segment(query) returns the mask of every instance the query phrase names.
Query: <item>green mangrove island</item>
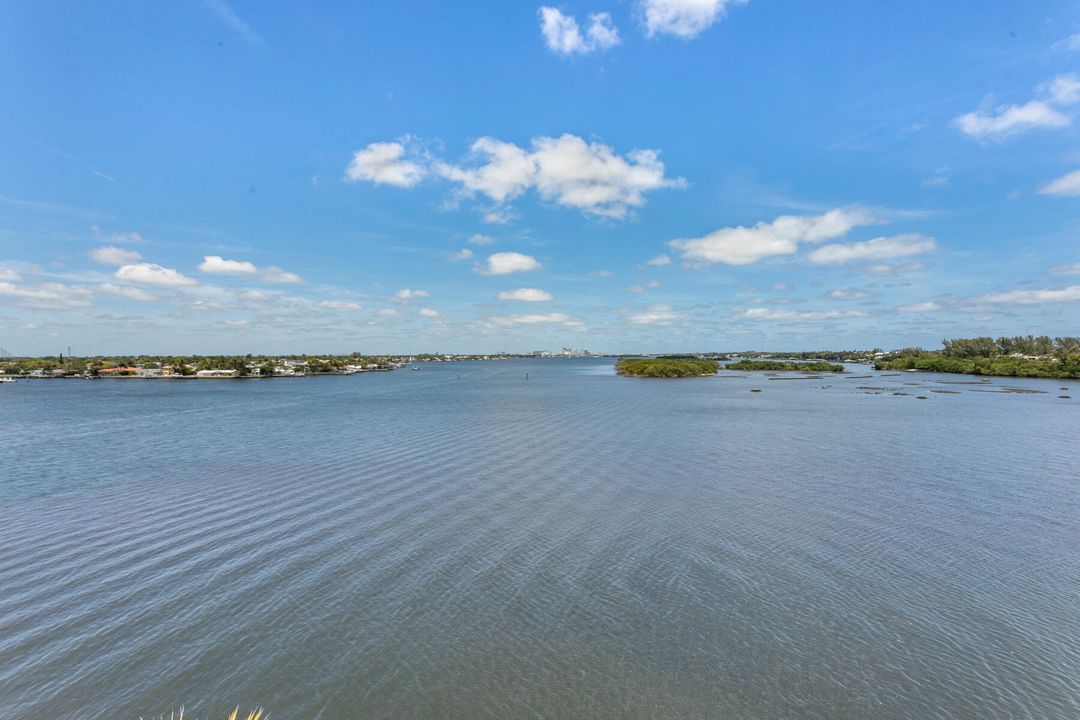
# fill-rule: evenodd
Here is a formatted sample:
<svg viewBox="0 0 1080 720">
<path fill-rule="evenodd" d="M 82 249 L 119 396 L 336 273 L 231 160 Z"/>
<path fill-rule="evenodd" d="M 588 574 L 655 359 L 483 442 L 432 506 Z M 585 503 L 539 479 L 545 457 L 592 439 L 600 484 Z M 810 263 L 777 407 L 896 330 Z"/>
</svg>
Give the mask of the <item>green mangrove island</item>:
<svg viewBox="0 0 1080 720">
<path fill-rule="evenodd" d="M 942 350 L 927 351 L 920 348 L 907 348 L 893 352 L 875 362 L 875 370 L 912 370 L 992 376 L 1047 378 L 1080 378 L 1080 337 L 1028 336 L 992 338 L 986 337 L 944 340 Z"/>
<path fill-rule="evenodd" d="M 822 372 L 844 372 L 844 366 L 823 361 L 800 362 L 781 360 L 743 360 L 723 366 L 728 370 L 745 371 L 789 371 L 817 373 Z"/>
<path fill-rule="evenodd" d="M 719 370 L 719 363 L 713 360 L 685 358 L 662 357 L 649 359 L 622 359 L 617 361 L 615 367 L 617 373 L 621 375 L 640 377 L 675 378 L 713 375 Z"/>
</svg>

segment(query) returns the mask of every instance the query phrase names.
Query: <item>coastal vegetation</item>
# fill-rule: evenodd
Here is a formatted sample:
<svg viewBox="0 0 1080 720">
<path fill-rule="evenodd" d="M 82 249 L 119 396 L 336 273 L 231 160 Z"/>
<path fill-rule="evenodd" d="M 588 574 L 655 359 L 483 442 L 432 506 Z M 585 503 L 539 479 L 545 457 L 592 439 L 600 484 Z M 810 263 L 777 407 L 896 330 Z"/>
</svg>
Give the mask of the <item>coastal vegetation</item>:
<svg viewBox="0 0 1080 720">
<path fill-rule="evenodd" d="M 699 359 L 686 356 L 682 357 L 638 358 L 619 359 L 615 366 L 616 372 L 621 375 L 640 377 L 673 378 L 701 376 L 715 374 L 719 368 L 719 363 L 713 360 Z"/>
<path fill-rule="evenodd" d="M 740 371 L 789 371 L 818 373 L 823 372 L 844 372 L 844 366 L 823 361 L 799 362 L 788 360 L 741 360 L 741 361 L 725 365 L 725 369 Z"/>
<path fill-rule="evenodd" d="M 877 370 L 912 370 L 992 376 L 1060 378 L 1080 378 L 1080 338 L 1039 336 L 993 337 L 943 340 L 941 350 L 930 351 L 919 348 L 907 348 L 890 353 L 874 363 Z"/>
</svg>

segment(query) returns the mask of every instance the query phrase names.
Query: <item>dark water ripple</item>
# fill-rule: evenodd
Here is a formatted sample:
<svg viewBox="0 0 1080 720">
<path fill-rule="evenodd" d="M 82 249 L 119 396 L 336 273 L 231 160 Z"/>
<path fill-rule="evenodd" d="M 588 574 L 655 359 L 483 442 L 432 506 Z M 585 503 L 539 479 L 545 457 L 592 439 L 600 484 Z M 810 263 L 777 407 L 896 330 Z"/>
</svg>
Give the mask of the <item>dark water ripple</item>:
<svg viewBox="0 0 1080 720">
<path fill-rule="evenodd" d="M 668 382 L 616 378 L 602 361 L 512 362 L 429 366 L 419 373 L 237 383 L 234 382 L 40 382 L 5 387 L 0 395 L 7 433 L 0 437 L 0 718 L 139 718 L 185 704 L 200 716 L 221 716 L 234 703 L 272 707 L 275 718 L 436 717 L 669 718 L 1080 718 L 1080 409 L 1050 392 L 1038 395 L 974 394 L 932 375 L 877 377 L 856 383 L 912 391 L 936 386 L 962 390 L 926 400 L 856 390 L 855 382 L 770 383 L 754 376 Z M 1010 380 L 996 383 L 1045 389 L 1054 383 Z"/>
</svg>

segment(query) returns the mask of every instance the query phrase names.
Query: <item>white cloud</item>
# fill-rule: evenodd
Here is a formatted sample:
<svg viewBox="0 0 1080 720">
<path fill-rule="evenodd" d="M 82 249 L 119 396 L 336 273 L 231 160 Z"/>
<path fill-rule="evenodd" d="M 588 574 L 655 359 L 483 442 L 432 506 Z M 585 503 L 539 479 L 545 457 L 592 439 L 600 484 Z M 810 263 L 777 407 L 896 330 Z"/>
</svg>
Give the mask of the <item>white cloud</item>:
<svg viewBox="0 0 1080 720">
<path fill-rule="evenodd" d="M 1076 33 L 1061 41 L 1056 42 L 1052 47 L 1055 49 L 1062 49 L 1068 52 L 1072 52 L 1080 50 L 1080 33 Z"/>
<path fill-rule="evenodd" d="M 140 259 L 141 255 L 136 251 L 120 248 L 113 246 L 105 246 L 91 250 L 88 254 L 91 259 L 100 264 L 115 266 L 119 266 L 132 263 Z"/>
<path fill-rule="evenodd" d="M 1040 86 L 1039 91 L 1047 97 L 1054 105 L 1070 106 L 1080 102 L 1080 76 L 1073 74 L 1063 74 L 1053 78 L 1048 82 Z"/>
<path fill-rule="evenodd" d="M 480 192 L 500 204 L 521 195 L 535 182 L 536 166 L 528 151 L 514 144 L 483 136 L 472 144 L 470 149 L 473 154 L 484 159 L 482 164 L 473 168 L 463 168 L 443 162 L 436 163 L 435 170 L 438 174 L 450 180 L 461 183 L 468 193 Z"/>
<path fill-rule="evenodd" d="M 138 232 L 128 232 L 126 233 L 116 233 L 109 236 L 109 241 L 120 244 L 142 244 L 147 242 Z M 97 231 L 96 226 L 95 228 L 95 234 Z"/>
<path fill-rule="evenodd" d="M 973 111 L 954 118 L 954 124 L 963 132 L 974 139 L 1001 139 L 1040 127 L 1058 128 L 1071 124 L 1071 118 L 1059 110 L 1080 102 L 1080 77 L 1070 74 L 1055 77 L 1035 88 L 1039 99 L 1033 99 L 1021 105 L 1002 105 L 990 110 Z"/>
<path fill-rule="evenodd" d="M 641 4 L 644 14 L 647 35 L 651 37 L 657 34 L 669 34 L 684 38 L 693 38 L 709 27 L 722 17 L 728 7 L 745 3 L 747 0 L 642 0 Z"/>
<path fill-rule="evenodd" d="M 220 256 L 204 256 L 203 261 L 198 267 L 201 272 L 209 274 L 228 275 L 249 275 L 257 273 L 257 269 L 255 265 L 247 261 L 241 261 L 226 259 Z"/>
<path fill-rule="evenodd" d="M 429 292 L 425 290 L 415 290 L 406 288 L 398 291 L 395 295 L 396 298 L 400 300 L 409 300 L 429 297 Z"/>
<path fill-rule="evenodd" d="M 579 328 L 584 326 L 584 321 L 577 317 L 561 313 L 548 313 L 544 314 L 529 314 L 494 316 L 488 318 L 488 322 L 499 326 L 553 324 L 563 325 L 569 327 Z"/>
<path fill-rule="evenodd" d="M 922 180 L 920 185 L 927 187 L 940 187 L 949 185 L 951 180 L 950 175 L 950 168 L 946 165 L 935 170 L 933 175 Z"/>
<path fill-rule="evenodd" d="M 1080 169 L 1066 174 L 1048 183 L 1039 189 L 1039 193 L 1048 195 L 1063 196 L 1080 196 Z"/>
<path fill-rule="evenodd" d="M 891 263 L 873 263 L 862 266 L 861 269 L 870 274 L 882 277 L 888 277 L 911 273 L 921 272 L 927 270 L 928 264 L 914 261 L 899 264 Z"/>
<path fill-rule="evenodd" d="M 451 254 L 451 259 L 455 261 L 463 261 L 471 259 L 474 255 L 473 251 L 468 248 L 463 248 L 456 252 Z"/>
<path fill-rule="evenodd" d="M 656 289 L 662 287 L 662 283 L 656 280 L 651 280 L 644 284 L 636 284 L 628 286 L 627 290 L 632 293 L 643 293 L 650 289 Z"/>
<path fill-rule="evenodd" d="M 469 244 L 480 246 L 487 246 L 492 244 L 495 242 L 494 238 L 487 235 L 477 233 L 471 236 L 468 240 Z"/>
<path fill-rule="evenodd" d="M 149 284 L 166 287 L 180 287 L 198 285 L 197 281 L 182 274 L 172 269 L 149 263 L 138 263 L 121 266 L 114 275 L 119 279 L 145 284 Z"/>
<path fill-rule="evenodd" d="M 926 302 L 904 305 L 897 308 L 898 311 L 906 313 L 923 313 L 935 311 L 940 309 L 940 305 L 935 302 L 930 301 Z"/>
<path fill-rule="evenodd" d="M 556 8 L 544 6 L 538 10 L 542 35 L 548 48 L 553 52 L 560 55 L 585 54 L 608 49 L 619 44 L 621 39 L 617 30 L 613 25 L 610 14 L 605 12 L 589 14 L 589 27 L 583 34 L 577 21 L 573 16 L 565 15 Z"/>
<path fill-rule="evenodd" d="M 109 283 L 103 283 L 96 287 L 96 291 L 130 299 L 145 302 L 155 301 L 160 298 L 137 288 L 119 286 Z"/>
<path fill-rule="evenodd" d="M 430 318 L 435 318 L 440 316 L 439 312 L 433 309 L 429 308 L 421 308 L 419 311 L 420 315 Z"/>
<path fill-rule="evenodd" d="M 223 22 L 241 35 L 248 41 L 254 44 L 259 44 L 261 40 L 260 36 L 245 22 L 237 15 L 226 0 L 204 0 L 204 2 L 210 9 L 214 11 Z"/>
<path fill-rule="evenodd" d="M 735 314 L 737 318 L 752 320 L 785 321 L 814 321 L 866 317 L 867 313 L 859 311 L 807 311 L 781 310 L 762 308 L 751 308 Z"/>
<path fill-rule="evenodd" d="M 404 159 L 406 148 L 401 142 L 374 142 L 355 153 L 346 170 L 346 178 L 351 181 L 367 181 L 377 185 L 384 184 L 404 188 L 413 187 L 423 179 L 427 172 L 424 166 L 411 160 Z"/>
<path fill-rule="evenodd" d="M 603 278 L 611 278 L 614 274 L 611 270 L 601 269 L 601 270 L 597 270 L 590 273 L 590 276 L 594 277 Z"/>
<path fill-rule="evenodd" d="M 880 221 L 868 210 L 856 207 L 835 209 L 818 216 L 780 216 L 770 223 L 760 222 L 751 227 L 738 226 L 718 229 L 700 238 L 672 240 L 668 245 L 682 252 L 683 262 L 700 265 L 720 262 L 732 265 L 747 265 L 768 257 L 794 254 L 801 242 L 814 243 L 841 237 L 856 226 L 873 224 Z"/>
<path fill-rule="evenodd" d="M 484 223 L 502 225 L 507 224 L 515 220 L 517 216 L 510 208 L 502 206 L 496 206 L 483 209 L 482 219 Z"/>
<path fill-rule="evenodd" d="M 679 315 L 675 312 L 673 307 L 669 305 L 654 305 L 647 308 L 642 312 L 628 316 L 628 320 L 632 323 L 642 325 L 655 324 L 667 325 L 679 319 Z"/>
<path fill-rule="evenodd" d="M 823 264 L 841 264 L 853 261 L 867 261 L 892 259 L 916 255 L 932 251 L 938 247 L 934 238 L 919 234 L 901 234 L 893 236 L 876 238 L 867 241 L 848 244 L 836 244 L 824 246 L 809 253 L 808 257 L 811 262 Z"/>
<path fill-rule="evenodd" d="M 1037 304 L 1046 303 L 1080 301 L 1080 285 L 1074 285 L 1066 288 L 1054 290 L 1045 289 L 1029 290 L 1019 290 L 989 294 L 974 298 L 970 301 L 977 304 Z"/>
<path fill-rule="evenodd" d="M 285 271 L 278 267 L 274 266 L 268 266 L 263 274 L 263 280 L 268 283 L 279 284 L 292 284 L 301 283 L 304 281 L 303 277 L 297 274 Z"/>
<path fill-rule="evenodd" d="M 829 291 L 825 294 L 828 298 L 838 300 L 860 300 L 872 298 L 873 294 L 867 291 L 849 288 L 838 288 Z"/>
<path fill-rule="evenodd" d="M 513 290 L 500 292 L 497 297 L 501 301 L 546 302 L 554 299 L 553 295 L 543 290 L 535 288 L 521 288 Z"/>
<path fill-rule="evenodd" d="M 325 300 L 317 303 L 318 307 L 326 309 L 339 310 L 358 310 L 362 309 L 362 305 L 354 302 L 338 300 Z"/>
<path fill-rule="evenodd" d="M 1049 273 L 1056 275 L 1080 275 L 1080 263 L 1073 263 L 1071 264 L 1067 264 L 1055 266 L 1049 269 Z M 0 279 L 4 278 L 0 275 Z"/>
<path fill-rule="evenodd" d="M 22 278 L 20 274 L 14 270 L 0 267 L 0 281 L 5 282 L 19 282 Z"/>
<path fill-rule="evenodd" d="M 647 261 L 645 264 L 651 266 L 665 266 L 671 264 L 671 258 L 665 254 L 661 254 Z"/>
<path fill-rule="evenodd" d="M 387 317 L 394 317 L 400 314 L 398 310 L 393 308 L 383 308 L 378 310 L 376 314 L 380 316 Z"/>
<path fill-rule="evenodd" d="M 541 137 L 533 141 L 534 151 L 532 155 L 537 166 L 536 185 L 542 197 L 562 205 L 577 208 L 586 213 L 616 218 L 624 217 L 630 207 L 639 207 L 644 204 L 644 193 L 661 188 L 686 186 L 685 179 L 665 179 L 664 166 L 656 150 L 631 150 L 624 158 L 616 155 L 610 147 L 597 143 L 586 143 L 581 137 L 565 134 L 558 138 Z"/>
<path fill-rule="evenodd" d="M 49 283 L 33 286 L 18 285 L 8 282 L 0 282 L 0 296 L 10 297 L 20 304 L 25 306 L 43 309 L 69 309 L 90 306 L 93 296 L 90 288 L 82 286 L 72 286 L 55 283 Z"/>
<path fill-rule="evenodd" d="M 611 147 L 595 142 L 589 143 L 572 133 L 557 137 L 539 137 L 532 139 L 532 151 L 489 137 L 480 138 L 472 146 L 470 151 L 482 161 L 474 167 L 461 167 L 442 162 L 436 163 L 435 171 L 445 178 L 460 183 L 467 194 L 480 193 L 500 204 L 517 197 L 534 187 L 543 199 L 593 215 L 615 218 L 624 218 L 630 209 L 644 205 L 645 193 L 662 188 L 685 187 L 686 183 L 682 178 L 666 178 L 664 166 L 656 150 L 632 150 L 624 156 L 617 155 Z"/>
<path fill-rule="evenodd" d="M 520 272 L 527 272 L 542 269 L 542 265 L 534 258 L 528 255 L 516 252 L 501 252 L 490 255 L 485 264 L 476 264 L 473 270 L 479 273 L 489 275 L 502 275 Z"/>
</svg>

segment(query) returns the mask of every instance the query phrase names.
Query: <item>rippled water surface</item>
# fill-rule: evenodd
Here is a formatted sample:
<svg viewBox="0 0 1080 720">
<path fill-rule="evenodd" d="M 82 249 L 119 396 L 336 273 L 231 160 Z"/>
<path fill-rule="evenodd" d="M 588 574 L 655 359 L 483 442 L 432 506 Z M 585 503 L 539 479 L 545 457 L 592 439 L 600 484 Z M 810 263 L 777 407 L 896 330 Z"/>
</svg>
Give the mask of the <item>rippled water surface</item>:
<svg viewBox="0 0 1080 720">
<path fill-rule="evenodd" d="M 759 374 L 671 381 L 616 378 L 607 360 L 427 364 L 422 371 L 268 381 L 39 381 L 0 386 L 0 718 L 147 718 L 183 704 L 200 717 L 220 717 L 234 705 L 265 705 L 280 720 L 361 718 L 1080 718 L 1080 398 L 1080 383 L 1003 379 L 970 386 L 962 376 L 880 374 L 854 367 L 846 376 L 782 380 Z M 1007 386 L 1043 391 L 1031 394 L 999 392 Z"/>
</svg>

